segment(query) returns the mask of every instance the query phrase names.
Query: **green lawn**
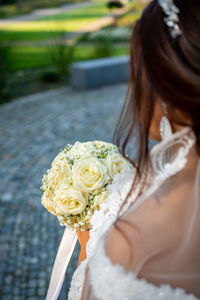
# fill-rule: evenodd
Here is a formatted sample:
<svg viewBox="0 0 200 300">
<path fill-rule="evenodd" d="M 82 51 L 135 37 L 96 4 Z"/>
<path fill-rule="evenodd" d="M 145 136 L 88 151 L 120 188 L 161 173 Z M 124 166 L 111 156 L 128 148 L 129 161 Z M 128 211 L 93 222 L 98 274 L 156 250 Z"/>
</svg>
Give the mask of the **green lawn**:
<svg viewBox="0 0 200 300">
<path fill-rule="evenodd" d="M 59 14 L 53 16 L 49 16 L 41 18 L 39 21 L 42 20 L 71 20 L 75 19 L 75 20 L 79 19 L 81 20 L 82 19 L 99 18 L 109 14 L 109 11 L 107 7 L 106 6 L 106 2 L 95 2 L 93 3 L 88 5 L 81 8 L 76 8 L 65 13 Z"/>
<path fill-rule="evenodd" d="M 5 19 L 13 17 L 20 15 L 26 14 L 32 12 L 34 9 L 49 8 L 57 7 L 67 3 L 69 1 L 65 0 L 33 0 L 25 0 L 27 1 L 23 1 L 23 5 L 19 7 L 18 6 L 16 3 L 10 4 L 8 3 L 10 2 L 9 0 L 7 5 L 0 5 L 0 18 L 5 18 Z"/>
<path fill-rule="evenodd" d="M 88 25 L 109 13 L 104 2 L 97 2 L 88 5 L 82 8 L 72 10 L 67 13 L 58 14 L 53 16 L 50 16 L 33 21 L 11 22 L 13 23 L 0 25 L 0 41 L 34 41 L 47 39 L 53 37 L 57 35 L 62 31 L 78 31 L 82 29 Z"/>
<path fill-rule="evenodd" d="M 0 30 L 0 42 L 3 41 L 39 41 L 52 38 L 57 36 L 59 35 L 59 31 L 25 31 L 15 30 L 17 31 L 9 30 L 11 31 L 5 30 Z"/>
<path fill-rule="evenodd" d="M 137 21 L 141 14 L 141 11 L 137 10 L 138 11 L 132 11 L 124 16 L 119 20 L 118 25 L 120 27 L 128 27 L 133 26 L 133 24 Z"/>
<path fill-rule="evenodd" d="M 10 69 L 13 71 L 30 69 L 33 68 L 50 66 L 52 64 L 50 52 L 48 47 L 16 47 L 12 49 L 10 57 Z M 73 61 L 78 61 L 90 59 L 95 58 L 94 55 L 94 46 L 87 45 L 87 46 L 78 45 L 75 49 L 74 57 Z M 129 48 L 124 46 L 114 46 L 112 55 L 117 56 L 124 55 L 129 53 Z"/>
<path fill-rule="evenodd" d="M 33 21 L 27 21 L 13 22 L 9 24 L 0 25 L 0 41 L 18 41 L 16 42 L 24 41 L 29 42 L 39 41 L 52 38 L 58 36 L 62 33 L 74 31 L 79 31 L 93 22 L 110 13 L 106 6 L 106 2 L 98 1 L 87 5 L 81 8 L 76 8 L 68 12 L 51 16 L 50 16 Z M 13 46 L 10 57 L 10 68 L 12 71 L 43 67 L 51 65 L 51 60 L 49 47 L 45 46 L 29 45 L 31 46 Z M 74 61 L 84 60 L 88 59 L 95 58 L 95 47 L 91 41 L 91 45 L 77 45 L 75 50 Z M 127 54 L 129 50 L 126 46 L 114 46 L 112 56 Z M 125 15 L 122 19 L 121 27 L 128 18 L 133 18 L 133 14 L 127 17 Z"/>
<path fill-rule="evenodd" d="M 11 76 L 6 88 L 10 89 L 8 97 L 13 98 L 18 97 L 50 88 L 55 87 L 52 82 L 44 81 L 44 74 L 55 68 L 55 73 L 57 72 L 60 77 L 58 84 L 63 84 L 62 73 L 60 69 L 64 64 L 61 56 L 54 57 L 54 61 L 52 61 L 52 52 L 55 54 L 54 46 L 41 46 L 36 42 L 52 39 L 52 44 L 55 44 L 53 38 L 74 31 L 79 31 L 93 22 L 109 14 L 109 11 L 106 6 L 106 2 L 100 0 L 96 0 L 99 2 L 94 2 L 84 7 L 74 9 L 68 12 L 42 18 L 32 21 L 13 22 L 9 24 L 0 25 L 0 47 L 2 41 L 9 41 L 17 42 L 17 45 L 13 44 L 8 52 L 8 65 L 6 65 L 10 71 Z M 134 10 L 118 19 L 118 27 L 109 27 L 92 34 L 83 34 L 81 39 L 78 40 L 73 55 L 68 58 L 73 57 L 71 62 L 83 61 L 84 60 L 95 59 L 99 57 L 129 55 L 129 46 L 126 45 L 130 35 L 128 30 L 141 13 L 140 5 L 136 3 L 140 0 L 133 0 L 135 4 L 128 2 L 127 7 L 133 6 Z M 62 52 L 63 48 L 58 46 L 57 50 Z M 2 47 L 2 57 L 4 57 L 3 51 L 4 47 Z M 15 72 L 24 70 L 26 72 Z M 1 46 L 0 48 L 0 56 L 1 54 Z M 7 59 L 3 61 L 7 62 Z"/>
</svg>

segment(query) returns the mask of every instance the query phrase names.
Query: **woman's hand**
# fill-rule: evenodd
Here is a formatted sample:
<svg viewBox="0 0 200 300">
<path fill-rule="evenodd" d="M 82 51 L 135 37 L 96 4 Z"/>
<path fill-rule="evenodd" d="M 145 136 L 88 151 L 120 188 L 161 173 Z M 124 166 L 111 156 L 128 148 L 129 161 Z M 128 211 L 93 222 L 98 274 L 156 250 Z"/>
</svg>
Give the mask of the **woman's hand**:
<svg viewBox="0 0 200 300">
<path fill-rule="evenodd" d="M 81 248 L 81 249 L 79 257 L 78 266 L 79 266 L 82 261 L 86 258 L 86 247 L 89 237 L 89 230 L 81 231 L 79 227 L 77 230 L 77 235 Z"/>
</svg>

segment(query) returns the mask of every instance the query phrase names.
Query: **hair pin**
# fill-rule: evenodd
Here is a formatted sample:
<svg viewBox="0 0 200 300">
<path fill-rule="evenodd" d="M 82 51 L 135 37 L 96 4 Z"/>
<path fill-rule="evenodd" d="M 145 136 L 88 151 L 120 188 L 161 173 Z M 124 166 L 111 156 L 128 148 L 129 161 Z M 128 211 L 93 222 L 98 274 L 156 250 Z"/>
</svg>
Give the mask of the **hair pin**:
<svg viewBox="0 0 200 300">
<path fill-rule="evenodd" d="M 178 21 L 179 23 L 179 19 L 178 15 L 180 12 L 179 8 L 174 4 L 173 0 L 158 0 L 158 2 L 163 11 L 166 15 L 166 16 L 164 19 L 165 24 L 169 27 L 172 38 L 176 38 L 177 36 L 181 35 L 182 32 L 179 26 Z"/>
</svg>

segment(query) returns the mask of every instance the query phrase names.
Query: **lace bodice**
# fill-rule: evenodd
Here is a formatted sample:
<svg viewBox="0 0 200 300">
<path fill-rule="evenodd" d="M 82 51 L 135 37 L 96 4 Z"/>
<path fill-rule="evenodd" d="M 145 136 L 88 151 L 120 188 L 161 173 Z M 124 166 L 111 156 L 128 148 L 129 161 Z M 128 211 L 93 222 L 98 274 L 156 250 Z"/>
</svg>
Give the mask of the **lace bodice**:
<svg viewBox="0 0 200 300">
<path fill-rule="evenodd" d="M 87 258 L 81 264 L 75 272 L 73 276 L 70 291 L 68 296 L 68 300 L 80 300 L 85 279 L 86 270 L 89 269 L 86 284 L 90 286 L 90 293 L 84 295 L 83 299 L 92 300 L 94 299 L 103 300 L 111 299 L 116 300 L 120 299 L 135 300 L 155 299 L 186 300 L 190 300 L 199 299 L 192 294 L 188 294 L 183 288 L 174 288 L 168 284 L 155 285 L 144 279 L 139 278 L 137 272 L 127 271 L 122 265 L 113 263 L 106 253 L 105 248 L 105 244 L 106 238 L 112 226 L 117 219 L 120 207 L 129 191 L 133 180 L 134 174 L 120 174 L 111 186 L 108 199 L 102 205 L 100 211 L 95 212 L 92 219 L 92 229 L 90 233 L 90 238 L 87 245 Z M 129 200 L 129 205 L 131 202 L 131 209 L 136 209 L 142 205 L 146 200 L 151 195 L 159 189 L 167 179 L 179 172 L 185 167 L 187 160 L 187 156 L 195 141 L 194 135 L 186 128 L 158 145 L 151 151 L 153 168 L 154 168 L 150 187 L 145 188 L 145 193 L 141 196 L 137 195 L 140 189 L 139 185 L 134 191 Z M 179 145 L 178 150 L 171 161 L 166 161 L 166 153 L 172 145 Z"/>
<path fill-rule="evenodd" d="M 174 289 L 169 285 L 163 284 L 159 287 L 156 286 L 143 279 L 138 279 L 135 273 L 131 272 L 128 273 L 121 265 L 113 265 L 108 256 L 106 256 L 104 246 L 104 240 L 103 238 L 98 242 L 98 246 L 95 253 L 90 261 L 90 280 L 94 293 L 95 297 L 99 300 L 108 300 L 112 299 L 117 300 L 145 300 L 154 299 L 161 300 L 159 299 L 170 300 L 196 300 L 197 298 L 192 295 L 187 295 L 183 289 L 178 288 Z M 103 281 L 102 278 L 102 273 L 103 275 Z M 114 281 L 111 279 L 115 278 Z M 112 289 L 110 288 L 112 285 Z"/>
</svg>

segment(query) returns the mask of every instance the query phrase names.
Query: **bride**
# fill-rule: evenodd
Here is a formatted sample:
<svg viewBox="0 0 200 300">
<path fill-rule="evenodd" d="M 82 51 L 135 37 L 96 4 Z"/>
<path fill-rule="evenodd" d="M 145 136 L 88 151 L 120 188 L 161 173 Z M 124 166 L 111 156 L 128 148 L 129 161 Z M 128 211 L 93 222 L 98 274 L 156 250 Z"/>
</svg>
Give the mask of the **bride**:
<svg viewBox="0 0 200 300">
<path fill-rule="evenodd" d="M 200 152 L 200 0 L 153 0 L 146 8 L 134 29 L 131 41 L 131 77 L 128 92 L 115 134 L 115 140 L 122 152 L 136 166 L 136 173 L 134 177 L 130 174 L 120 174 L 110 188 L 110 194 L 108 199 L 94 215 L 92 219 L 93 228 L 90 232 L 86 250 L 86 258 L 82 260 L 73 276 L 68 300 L 112 300 L 179 299 L 200 299 Z M 137 163 L 134 163 L 131 154 L 136 148 L 132 138 L 136 134 L 139 145 Z M 161 141 L 149 151 L 148 138 Z M 87 240 L 87 232 L 79 233 L 80 242 Z"/>
</svg>

